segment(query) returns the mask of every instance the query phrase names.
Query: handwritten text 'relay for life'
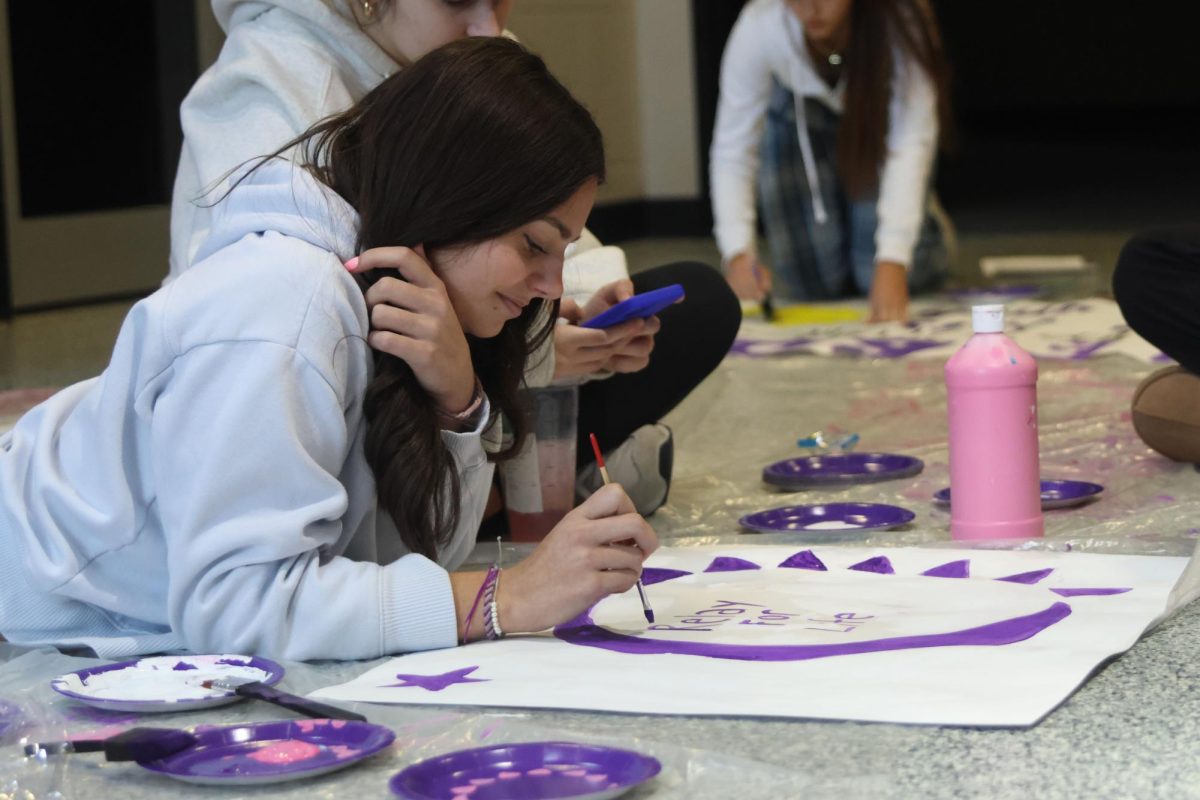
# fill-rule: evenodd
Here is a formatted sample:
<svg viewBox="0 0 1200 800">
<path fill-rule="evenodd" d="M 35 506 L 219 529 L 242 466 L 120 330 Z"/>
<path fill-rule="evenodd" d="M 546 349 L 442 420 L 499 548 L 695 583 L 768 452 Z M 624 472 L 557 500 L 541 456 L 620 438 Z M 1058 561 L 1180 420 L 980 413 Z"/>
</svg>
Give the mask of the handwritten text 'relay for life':
<svg viewBox="0 0 1200 800">
<path fill-rule="evenodd" d="M 841 612 L 833 614 L 831 619 L 808 617 L 801 613 L 774 611 L 762 605 L 741 601 L 718 600 L 712 607 L 703 609 L 688 615 L 675 617 L 677 621 L 671 624 L 657 624 L 649 626 L 647 630 L 658 631 L 713 632 L 731 622 L 738 625 L 780 626 L 802 622 L 817 623 L 814 625 L 803 625 L 804 629 L 841 633 L 852 632 L 868 620 L 873 619 L 873 615 L 862 615 L 851 612 Z"/>
</svg>

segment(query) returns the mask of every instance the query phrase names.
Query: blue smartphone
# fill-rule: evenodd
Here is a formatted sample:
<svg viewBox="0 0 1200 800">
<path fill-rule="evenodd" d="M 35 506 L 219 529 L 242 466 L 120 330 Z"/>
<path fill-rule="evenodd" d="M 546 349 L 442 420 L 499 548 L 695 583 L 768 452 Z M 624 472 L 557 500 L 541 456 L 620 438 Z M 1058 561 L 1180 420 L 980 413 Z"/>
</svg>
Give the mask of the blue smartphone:
<svg viewBox="0 0 1200 800">
<path fill-rule="evenodd" d="M 612 327 L 632 319 L 647 318 L 661 311 L 684 297 L 684 288 L 679 284 L 674 284 L 636 295 L 615 305 L 586 322 L 582 323 L 581 327 L 601 329 Z"/>
</svg>

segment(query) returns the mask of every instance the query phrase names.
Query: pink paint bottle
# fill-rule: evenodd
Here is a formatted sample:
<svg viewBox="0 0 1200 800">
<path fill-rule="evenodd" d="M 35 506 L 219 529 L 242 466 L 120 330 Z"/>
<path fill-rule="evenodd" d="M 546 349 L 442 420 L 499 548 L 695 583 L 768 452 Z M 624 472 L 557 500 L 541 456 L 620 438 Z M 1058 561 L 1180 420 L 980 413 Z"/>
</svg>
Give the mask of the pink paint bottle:
<svg viewBox="0 0 1200 800">
<path fill-rule="evenodd" d="M 1044 525 L 1041 511 L 1036 389 L 1037 367 L 1035 359 L 1004 334 L 1004 310 L 1002 305 L 984 305 L 972 307 L 973 335 L 945 365 L 948 409 L 951 494 L 951 534 L 955 540 L 1024 539 L 1043 537 Z"/>
</svg>

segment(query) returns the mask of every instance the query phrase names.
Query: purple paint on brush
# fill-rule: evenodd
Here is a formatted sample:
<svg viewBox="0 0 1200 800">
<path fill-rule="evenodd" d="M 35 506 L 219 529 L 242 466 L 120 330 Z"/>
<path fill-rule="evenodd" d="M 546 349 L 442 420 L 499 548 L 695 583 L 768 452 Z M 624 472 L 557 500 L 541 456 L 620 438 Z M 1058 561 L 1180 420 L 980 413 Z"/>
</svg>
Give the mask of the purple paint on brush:
<svg viewBox="0 0 1200 800">
<path fill-rule="evenodd" d="M 690 572 L 674 569 L 649 567 L 643 569 L 641 577 L 643 586 L 647 586 L 682 577 L 693 574 Z"/>
<path fill-rule="evenodd" d="M 1069 604 L 1059 602 L 1037 613 L 959 631 L 834 644 L 806 645 L 741 645 L 699 642 L 686 642 L 642 638 L 614 632 L 594 624 L 588 612 L 554 629 L 554 635 L 565 642 L 634 655 L 673 654 L 750 661 L 798 661 L 845 655 L 950 646 L 1001 646 L 1029 639 L 1072 614 Z"/>
<path fill-rule="evenodd" d="M 1108 596 L 1126 593 L 1132 590 L 1131 588 L 1054 588 L 1049 591 L 1064 597 L 1087 596 Z"/>
<path fill-rule="evenodd" d="M 999 578 L 995 580 L 1029 585 L 1036 584 L 1048 576 L 1054 571 L 1052 567 L 1040 570 L 1027 572 Z"/>
<path fill-rule="evenodd" d="M 895 571 L 889 559 L 884 556 L 877 556 L 848 567 L 849 570 L 868 572 L 879 574 L 895 574 Z"/>
<path fill-rule="evenodd" d="M 924 576 L 950 578 L 969 578 L 969 560 L 958 560 L 934 567 L 921 573 Z"/>
<path fill-rule="evenodd" d="M 754 570 L 760 570 L 761 566 L 753 562 L 734 557 L 716 557 L 703 572 L 707 573 L 733 571 Z"/>
<path fill-rule="evenodd" d="M 827 571 L 825 564 L 819 560 L 811 550 L 807 550 L 796 553 L 777 565 L 781 568 L 805 569 L 819 571 Z"/>
</svg>

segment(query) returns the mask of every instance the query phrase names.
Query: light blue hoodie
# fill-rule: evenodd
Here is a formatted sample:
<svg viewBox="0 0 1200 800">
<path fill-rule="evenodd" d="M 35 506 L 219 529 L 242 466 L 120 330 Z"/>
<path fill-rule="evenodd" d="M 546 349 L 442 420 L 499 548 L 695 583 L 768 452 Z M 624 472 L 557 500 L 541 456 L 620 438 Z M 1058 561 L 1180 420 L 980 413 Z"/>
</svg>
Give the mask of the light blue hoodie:
<svg viewBox="0 0 1200 800">
<path fill-rule="evenodd" d="M 110 364 L 101 376 L 66 388 L 25 415 L 0 443 L 0 633 L 15 643 L 84 645 L 106 658 L 177 649 L 258 654 L 291 659 L 366 659 L 399 652 L 454 646 L 457 620 L 448 575 L 473 545 L 493 475 L 480 430 L 442 436 L 459 465 L 462 487 L 461 524 L 437 564 L 404 548 L 389 517 L 377 508 L 375 481 L 363 455 L 363 395 L 371 376 L 367 309 L 360 289 L 340 264 L 354 253 L 358 216 L 344 201 L 305 172 L 277 159 L 257 170 L 214 208 L 213 227 L 194 268 L 132 308 L 122 327 Z"/>
</svg>

